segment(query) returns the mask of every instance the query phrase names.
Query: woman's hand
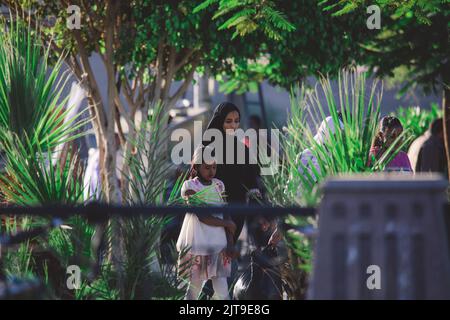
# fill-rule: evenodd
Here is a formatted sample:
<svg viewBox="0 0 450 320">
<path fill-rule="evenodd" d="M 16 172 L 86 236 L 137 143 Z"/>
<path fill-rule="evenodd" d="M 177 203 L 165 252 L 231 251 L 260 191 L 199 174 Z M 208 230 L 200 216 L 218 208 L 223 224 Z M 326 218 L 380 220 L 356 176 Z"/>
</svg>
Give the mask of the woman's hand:
<svg viewBox="0 0 450 320">
<path fill-rule="evenodd" d="M 255 188 L 254 189 L 250 189 L 247 193 L 247 201 L 254 199 L 262 199 L 262 195 L 259 189 Z"/>
<path fill-rule="evenodd" d="M 272 234 L 268 242 L 268 245 L 276 246 L 281 240 L 282 239 L 282 235 L 280 231 L 279 233 L 278 227 Z"/>
<path fill-rule="evenodd" d="M 234 246 L 229 244 L 225 250 L 224 252 L 227 257 L 231 259 L 235 259 L 239 257 L 239 252 Z"/>
<path fill-rule="evenodd" d="M 232 220 L 224 220 L 225 222 L 225 227 L 226 231 L 228 231 L 233 237 L 235 233 L 237 228 L 235 224 Z"/>
</svg>

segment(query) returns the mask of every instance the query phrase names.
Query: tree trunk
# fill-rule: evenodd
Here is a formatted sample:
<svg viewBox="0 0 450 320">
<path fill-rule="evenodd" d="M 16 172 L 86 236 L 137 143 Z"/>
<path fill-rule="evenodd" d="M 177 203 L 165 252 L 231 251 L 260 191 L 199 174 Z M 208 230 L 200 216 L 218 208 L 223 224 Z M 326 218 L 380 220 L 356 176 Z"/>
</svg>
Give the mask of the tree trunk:
<svg viewBox="0 0 450 320">
<path fill-rule="evenodd" d="M 121 181 L 121 185 L 122 203 L 125 204 L 127 199 L 126 196 L 129 191 L 129 180 L 127 177 L 129 174 L 129 162 L 127 162 L 128 157 L 132 156 L 133 148 L 138 147 L 134 145 L 134 141 L 136 137 L 136 131 L 133 126 L 129 126 L 128 133 L 126 139 L 125 145 L 123 151 L 123 155 L 124 159 L 122 168 Z M 142 124 L 147 120 L 142 114 Z M 134 113 L 132 113 L 131 117 L 134 121 Z M 141 129 L 138 126 L 137 130 Z M 133 120 L 133 124 L 136 125 L 134 122 Z"/>
<path fill-rule="evenodd" d="M 108 111 L 106 116 L 107 120 L 106 133 L 105 138 L 103 142 L 105 146 L 105 156 L 103 168 L 103 173 L 105 190 L 106 202 L 112 204 L 119 204 L 120 200 L 118 182 L 116 172 L 116 166 L 117 146 L 115 136 L 116 104 L 115 102 L 116 92 L 116 72 L 113 60 L 114 25 L 114 21 L 117 12 L 118 0 L 109 0 L 107 4 L 105 44 L 105 65 L 108 80 L 107 87 L 107 101 Z M 117 287 L 121 298 L 123 298 L 124 290 L 124 254 L 122 230 L 120 218 L 111 218 L 112 235 L 111 244 L 112 263 L 117 274 Z"/>
<path fill-rule="evenodd" d="M 194 108 L 206 107 L 208 110 L 212 110 L 212 100 L 210 95 L 208 86 L 209 84 L 209 76 L 207 72 L 202 76 L 196 73 L 194 76 L 196 82 L 193 86 L 193 104 Z"/>
</svg>

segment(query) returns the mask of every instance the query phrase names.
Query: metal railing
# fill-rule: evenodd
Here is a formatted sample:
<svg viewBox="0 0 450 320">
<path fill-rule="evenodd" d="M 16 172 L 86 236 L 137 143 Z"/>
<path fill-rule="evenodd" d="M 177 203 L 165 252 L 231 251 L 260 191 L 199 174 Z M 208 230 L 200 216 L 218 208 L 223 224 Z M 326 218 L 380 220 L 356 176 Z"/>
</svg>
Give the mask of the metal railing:
<svg viewBox="0 0 450 320">
<path fill-rule="evenodd" d="M 0 235 L 0 248 L 13 246 L 46 234 L 55 228 L 62 226 L 65 220 L 74 216 L 80 216 L 86 218 L 89 223 L 95 225 L 102 225 L 111 218 L 118 217 L 122 219 L 133 218 L 137 216 L 146 217 L 158 215 L 170 216 L 183 215 L 188 212 L 204 215 L 215 213 L 252 216 L 261 215 L 268 217 L 284 216 L 288 214 L 298 216 L 314 216 L 316 212 L 315 208 L 285 207 L 260 206 L 228 205 L 219 207 L 205 206 L 119 206 L 93 202 L 85 205 L 75 206 L 57 204 L 29 207 L 5 205 L 0 206 L 0 216 L 23 216 L 46 217 L 50 218 L 50 222 L 46 225 L 20 231 L 14 234 L 6 233 Z M 0 253 L 0 299 L 29 299 L 38 296 L 42 291 L 43 283 L 37 279 L 21 279 L 15 278 L 7 280 L 2 268 L 2 258 Z M 100 242 L 92 246 L 99 250 Z M 281 228 L 285 228 L 286 224 L 280 224 Z M 92 268 L 98 270 L 98 266 Z M 100 263 L 96 260 L 95 264 Z"/>
</svg>

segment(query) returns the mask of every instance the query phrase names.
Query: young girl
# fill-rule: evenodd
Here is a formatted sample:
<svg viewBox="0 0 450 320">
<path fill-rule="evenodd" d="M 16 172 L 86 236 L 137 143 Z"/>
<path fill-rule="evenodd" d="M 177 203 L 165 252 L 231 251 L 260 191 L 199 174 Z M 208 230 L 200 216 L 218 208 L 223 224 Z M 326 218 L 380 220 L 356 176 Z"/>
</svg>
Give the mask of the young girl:
<svg viewBox="0 0 450 320">
<path fill-rule="evenodd" d="M 180 255 L 179 264 L 180 276 L 190 278 L 185 300 L 196 300 L 205 282 L 211 278 L 215 294 L 213 298 L 223 300 L 229 300 L 227 279 L 231 272 L 231 264 L 233 237 L 236 230 L 236 226 L 229 217 L 225 217 L 221 214 L 201 215 L 186 213 L 177 243 L 177 250 L 181 252 L 187 249 L 187 254 Z M 183 183 L 180 195 L 187 200 L 195 194 L 204 203 L 212 205 L 223 205 L 225 188 L 223 182 L 215 178 L 216 164 L 215 160 L 207 161 L 202 156 L 209 147 L 200 147 L 195 151 L 191 168 L 191 178 Z"/>
<path fill-rule="evenodd" d="M 372 160 L 372 158 L 379 159 L 401 134 L 403 130 L 402 124 L 398 118 L 391 116 L 387 116 L 382 118 L 379 131 L 372 144 L 370 151 L 369 160 L 369 164 Z M 385 167 L 385 171 L 398 171 L 412 173 L 412 168 L 407 154 L 403 151 L 399 151 Z"/>
</svg>

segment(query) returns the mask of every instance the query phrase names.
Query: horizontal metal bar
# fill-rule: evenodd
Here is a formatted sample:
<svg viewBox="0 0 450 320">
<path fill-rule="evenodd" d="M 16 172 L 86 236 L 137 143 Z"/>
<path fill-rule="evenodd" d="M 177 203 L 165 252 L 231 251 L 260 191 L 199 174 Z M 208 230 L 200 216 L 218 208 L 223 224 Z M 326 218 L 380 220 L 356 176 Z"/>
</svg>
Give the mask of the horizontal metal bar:
<svg viewBox="0 0 450 320">
<path fill-rule="evenodd" d="M 127 218 L 135 217 L 138 215 L 142 216 L 165 215 L 181 215 L 190 212 L 202 215 L 217 213 L 233 215 L 254 215 L 277 216 L 285 215 L 289 214 L 297 216 L 313 216 L 317 213 L 315 208 L 290 207 L 256 206 L 235 205 L 233 204 L 219 207 L 209 206 L 124 206 L 110 205 L 102 203 L 91 203 L 81 206 L 57 205 L 49 205 L 28 207 L 18 206 L 0 206 L 0 214 L 9 215 L 53 216 L 54 217 L 65 218 L 76 215 L 81 215 L 93 220 L 102 220 L 109 217 L 116 216 Z"/>
</svg>

